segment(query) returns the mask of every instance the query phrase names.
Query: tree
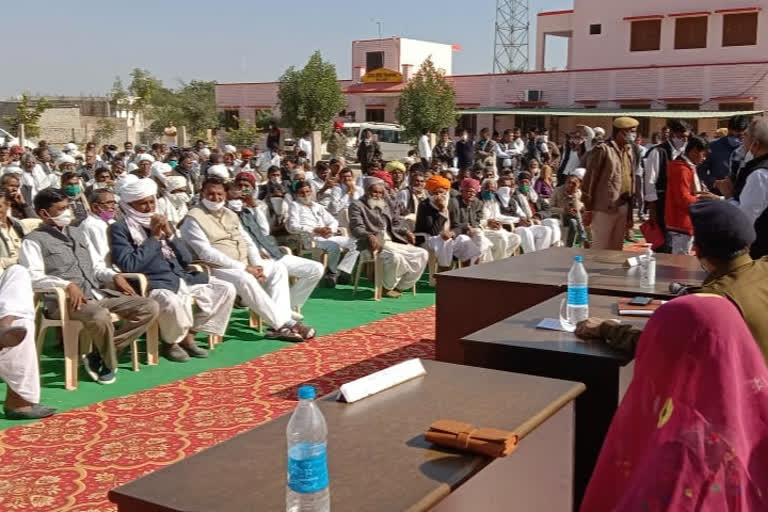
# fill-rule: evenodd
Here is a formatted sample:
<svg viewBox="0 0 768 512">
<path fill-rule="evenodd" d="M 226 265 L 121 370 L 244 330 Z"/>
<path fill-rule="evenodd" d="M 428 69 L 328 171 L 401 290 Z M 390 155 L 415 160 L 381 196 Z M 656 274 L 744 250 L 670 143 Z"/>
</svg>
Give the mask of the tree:
<svg viewBox="0 0 768 512">
<path fill-rule="evenodd" d="M 19 127 L 22 123 L 25 128 L 25 137 L 38 137 L 40 133 L 39 121 L 44 111 L 52 105 L 44 98 L 40 98 L 36 100 L 32 101 L 27 93 L 24 93 L 19 103 L 13 116 L 5 116 L 4 119 L 10 126 L 12 132 L 18 137 L 19 135 Z"/>
<path fill-rule="evenodd" d="M 105 142 L 109 140 L 116 134 L 117 130 L 117 126 L 114 120 L 106 118 L 101 118 L 97 123 L 97 127 L 93 134 L 93 138 L 94 142 L 98 143 Z"/>
<path fill-rule="evenodd" d="M 455 92 L 453 86 L 446 80 L 444 72 L 437 70 L 431 59 L 427 58 L 418 71 L 408 83 L 400 97 L 397 115 L 399 121 L 405 128 L 406 137 L 415 138 L 421 135 L 425 129 L 435 133 L 443 129 L 454 125 L 457 120 L 457 113 L 455 107 Z"/>
<path fill-rule="evenodd" d="M 239 127 L 228 130 L 225 137 L 226 143 L 241 148 L 251 147 L 257 144 L 262 136 L 262 129 L 255 125 L 247 121 L 243 121 L 239 123 Z"/>
<path fill-rule="evenodd" d="M 110 93 L 112 100 L 118 103 L 124 100 L 128 97 L 128 93 L 125 88 L 121 79 L 120 76 L 116 76 Z"/>
<path fill-rule="evenodd" d="M 138 68 L 134 68 L 130 75 L 131 79 L 128 89 L 129 94 L 135 98 L 132 108 L 136 111 L 141 111 L 152 104 L 153 98 L 164 89 L 161 81 L 155 77 L 147 70 Z"/>
<path fill-rule="evenodd" d="M 332 129 L 331 121 L 338 113 L 344 109 L 346 102 L 338 80 L 334 65 L 323 60 L 319 52 L 315 52 L 302 70 L 298 70 L 291 65 L 281 77 L 278 96 L 283 125 L 290 127 L 295 137 L 300 135 L 307 131 L 321 130 L 325 136 L 329 135 Z"/>
</svg>

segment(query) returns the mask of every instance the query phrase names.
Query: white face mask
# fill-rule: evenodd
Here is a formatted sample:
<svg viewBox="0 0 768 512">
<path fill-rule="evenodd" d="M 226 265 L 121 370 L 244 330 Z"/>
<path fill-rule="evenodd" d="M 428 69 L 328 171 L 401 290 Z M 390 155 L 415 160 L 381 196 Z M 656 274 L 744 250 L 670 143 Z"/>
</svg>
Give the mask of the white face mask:
<svg viewBox="0 0 768 512">
<path fill-rule="evenodd" d="M 213 212 L 217 212 L 221 210 L 225 205 L 225 201 L 217 202 L 210 201 L 206 199 L 202 199 L 202 203 L 205 207 L 207 209 Z"/>
<path fill-rule="evenodd" d="M 178 193 L 174 193 L 170 196 L 172 200 L 175 204 L 184 204 L 189 203 L 191 199 L 188 193 L 186 192 L 176 192 Z"/>
<path fill-rule="evenodd" d="M 283 204 L 283 198 L 277 197 L 272 197 L 274 198 L 270 198 L 270 202 L 274 211 L 280 213 L 282 212 Z"/>
<path fill-rule="evenodd" d="M 69 226 L 74 219 L 74 215 L 72 210 L 68 208 L 68 209 L 64 211 L 55 217 L 50 217 L 56 226 L 61 227 L 65 227 Z"/>
<path fill-rule="evenodd" d="M 312 197 L 310 196 L 297 196 L 296 198 L 297 202 L 306 206 L 311 206 L 312 204 Z"/>
<path fill-rule="evenodd" d="M 463 134 L 462 136 L 462 140 L 466 141 L 467 139 L 468 141 L 469 136 L 467 134 Z"/>
<path fill-rule="evenodd" d="M 634 144 L 637 139 L 637 135 L 636 133 L 628 132 L 625 137 L 625 142 L 628 144 Z"/>
<path fill-rule="evenodd" d="M 236 200 L 228 200 L 227 202 L 227 206 L 231 209 L 236 212 L 238 212 L 242 211 L 243 205 L 243 204 L 242 200 L 238 199 Z"/>
<path fill-rule="evenodd" d="M 676 137 L 672 137 L 670 140 L 671 144 L 677 149 L 682 149 L 684 145 L 685 146 L 686 142 L 684 139 Z"/>
</svg>

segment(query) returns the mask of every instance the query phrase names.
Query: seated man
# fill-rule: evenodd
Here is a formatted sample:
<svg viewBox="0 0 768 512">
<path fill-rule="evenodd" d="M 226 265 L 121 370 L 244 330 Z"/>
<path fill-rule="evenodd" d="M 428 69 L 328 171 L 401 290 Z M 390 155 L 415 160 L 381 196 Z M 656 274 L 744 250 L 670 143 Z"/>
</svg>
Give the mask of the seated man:
<svg viewBox="0 0 768 512">
<path fill-rule="evenodd" d="M 290 287 L 290 300 L 292 308 L 301 308 L 306 302 L 325 272 L 322 263 L 288 254 L 283 254 L 274 238 L 270 236 L 269 223 L 263 211 L 259 206 L 253 192 L 254 182 L 250 179 L 238 178 L 235 182 L 227 185 L 227 207 L 238 215 L 242 226 L 253 242 L 258 248 L 263 259 L 268 260 L 273 260 L 284 266 L 290 278 L 294 279 L 294 283 Z"/>
<path fill-rule="evenodd" d="M 338 182 L 337 176 L 332 175 L 330 167 L 324 162 L 317 162 L 315 165 L 314 175 L 312 179 L 308 181 L 312 188 L 314 200 L 325 208 L 330 204 L 332 197 L 332 191 Z"/>
<path fill-rule="evenodd" d="M 290 182 L 282 180 L 282 175 L 281 170 L 274 166 L 269 168 L 268 173 L 268 183 L 261 188 L 259 198 L 267 204 L 267 213 L 270 224 L 270 232 L 275 235 L 287 234 L 285 224 L 288 216 L 289 204 L 292 199 L 290 192 Z"/>
<path fill-rule="evenodd" d="M 552 244 L 552 232 L 548 227 L 537 224 L 529 205 L 527 198 L 517 191 L 514 179 L 511 175 L 498 179 L 499 186 L 496 193 L 499 203 L 500 212 L 506 216 L 519 218 L 519 222 L 516 224 L 515 233 L 521 237 L 521 246 L 524 252 L 528 253 L 549 248 Z"/>
<path fill-rule="evenodd" d="M 68 298 L 69 318 L 83 322 L 80 338 L 81 353 L 91 347 L 91 352 L 82 356 L 82 362 L 89 376 L 100 384 L 109 384 L 115 381 L 115 372 L 118 363 L 117 351 L 124 349 L 145 332 L 158 317 L 158 306 L 153 300 L 136 296 L 135 291 L 124 277 L 104 267 L 103 262 L 94 262 L 91 256 L 93 249 L 80 231 L 69 227 L 74 217 L 68 197 L 58 189 L 47 188 L 37 194 L 34 203 L 36 212 L 44 224 L 24 238 L 19 262 L 30 270 L 34 288 L 61 288 L 66 290 Z M 49 315 L 53 317 L 59 314 L 55 302 L 45 305 Z M 116 329 L 109 314 L 116 314 L 122 321 L 120 327 Z M 102 287 L 110 282 L 117 290 L 107 289 Z"/>
<path fill-rule="evenodd" d="M 23 229 L 19 222 L 10 216 L 10 194 L 0 191 L 0 271 L 18 263 L 18 259 L 24 234 Z"/>
<path fill-rule="evenodd" d="M 333 188 L 331 201 L 327 208 L 328 212 L 335 217 L 338 222 L 340 227 L 348 228 L 348 210 L 350 203 L 362 197 L 363 193 L 362 187 L 358 186 L 352 170 L 348 168 L 344 168 L 339 173 L 339 185 Z"/>
<path fill-rule="evenodd" d="M 72 226 L 79 226 L 82 221 L 88 216 L 90 208 L 85 197 L 80 177 L 75 172 L 65 172 L 61 178 L 61 189 L 67 196 L 70 202 L 70 206 L 73 211 L 74 215 Z"/>
<path fill-rule="evenodd" d="M 464 234 L 470 237 L 481 253 L 478 258 L 469 264 L 489 262 L 493 260 L 492 251 L 492 244 L 484 234 L 482 228 L 483 220 L 483 206 L 481 201 L 477 198 L 480 188 L 479 182 L 471 177 L 463 180 L 460 186 L 461 195 L 449 204 L 449 211 L 451 223 L 451 228 L 457 235 Z"/>
<path fill-rule="evenodd" d="M 6 198 L 10 211 L 10 215 L 17 220 L 29 218 L 37 218 L 29 194 L 24 194 L 19 175 L 15 174 L 4 174 L 0 180 L 0 191 L 5 192 Z"/>
<path fill-rule="evenodd" d="M 694 251 L 702 266 L 709 274 L 697 293 L 718 295 L 728 298 L 739 310 L 764 356 L 768 362 L 768 325 L 765 320 L 765 313 L 768 307 L 768 258 L 753 260 L 750 256 L 749 250 L 756 238 L 755 229 L 749 218 L 737 206 L 725 201 L 704 199 L 692 204 L 689 209 L 694 231 Z M 575 334 L 584 339 L 597 339 L 633 357 L 642 330 L 629 324 L 622 324 L 617 321 L 591 318 L 580 323 Z"/>
<path fill-rule="evenodd" d="M 203 184 L 201 205 L 191 209 L 180 230 L 182 236 L 200 260 L 211 266 L 214 276 L 233 284 L 239 297 L 249 309 L 262 317 L 269 327 L 266 337 L 295 342 L 307 341 L 315 336 L 315 330 L 293 319 L 291 310 L 288 274 L 284 266 L 262 258 L 258 249 L 243 228 L 237 215 L 226 207 L 226 192 L 223 179 L 216 177 L 208 177 Z"/>
<path fill-rule="evenodd" d="M 365 194 L 362 198 L 352 203 L 349 208 L 350 228 L 350 235 L 357 240 L 358 250 L 367 250 L 377 254 L 381 260 L 383 274 L 381 278 L 384 297 L 399 298 L 402 291 L 412 288 L 422 275 L 427 264 L 429 256 L 426 250 L 414 246 L 415 236 L 404 225 L 391 202 L 386 198 L 387 194 L 384 181 L 378 178 L 368 177 L 364 181 Z"/>
<path fill-rule="evenodd" d="M 302 244 L 307 247 L 313 242 L 319 248 L 327 252 L 328 260 L 326 275 L 326 285 L 333 289 L 336 285 L 340 272 L 349 276 L 352 272 L 359 255 L 355 239 L 338 235 L 338 221 L 320 204 L 312 201 L 312 188 L 308 182 L 302 181 L 296 184 L 294 193 L 295 200 L 290 204 L 287 228 L 290 233 L 302 236 Z M 346 254 L 342 260 L 341 253 L 346 250 Z"/>
<path fill-rule="evenodd" d="M 518 176 L 519 185 L 518 190 L 519 194 L 527 200 L 529 208 L 533 214 L 532 217 L 536 223 L 545 226 L 552 231 L 551 245 L 556 246 L 560 246 L 562 237 L 559 220 L 552 218 L 551 208 L 548 200 L 539 196 L 532 186 L 532 177 L 530 173 L 526 172 L 521 172 Z"/>
<path fill-rule="evenodd" d="M 188 192 L 188 185 L 186 180 L 183 176 L 174 175 L 165 177 L 163 185 L 158 187 L 163 190 L 161 195 L 158 189 L 157 206 L 157 212 L 165 216 L 171 226 L 175 231 L 188 212 L 188 208 L 191 198 Z"/>
<path fill-rule="evenodd" d="M 566 180 L 565 184 L 556 188 L 551 200 L 551 211 L 553 215 L 559 215 L 562 221 L 562 225 L 567 229 L 566 240 L 567 247 L 573 247 L 575 243 L 585 243 L 588 239 L 587 234 L 582 221 L 582 214 L 584 211 L 584 205 L 581 199 L 581 179 L 584 175 L 586 170 L 582 168 L 576 170 L 570 175 L 565 176 Z"/>
<path fill-rule="evenodd" d="M 87 239 L 97 255 L 106 262 L 109 262 L 110 244 L 107 232 L 109 227 L 114 221 L 117 208 L 117 202 L 116 197 L 113 192 L 107 189 L 99 189 L 91 193 L 90 200 L 92 209 L 87 218 L 80 224 L 79 229 Z"/>
<path fill-rule="evenodd" d="M 32 286 L 29 272 L 20 265 L 12 265 L 0 275 L 0 377 L 7 385 L 6 397 L 4 405 L 6 419 L 36 419 L 46 417 L 56 413 L 55 409 L 40 406 L 40 379 L 37 352 L 35 342 L 35 310 Z"/>
<path fill-rule="evenodd" d="M 450 212 L 449 204 L 456 201 L 449 196 L 450 181 L 438 175 L 434 175 L 426 182 L 426 188 L 429 194 L 429 199 L 421 202 L 418 207 L 415 230 L 419 235 L 416 242 L 435 255 L 439 272 L 450 270 L 454 258 L 469 265 L 477 260 L 481 254 L 480 249 L 467 234 L 458 234 L 451 230 Z"/>
<path fill-rule="evenodd" d="M 521 244 L 521 236 L 505 229 L 503 225 L 507 225 L 514 230 L 515 223 L 519 222 L 519 218 L 506 216 L 501 213 L 496 193 L 497 189 L 497 183 L 495 179 L 486 178 L 483 183 L 481 194 L 483 209 L 483 219 L 481 223 L 484 235 L 492 244 L 493 259 L 498 260 L 510 257 Z"/>
<path fill-rule="evenodd" d="M 112 262 L 125 272 L 145 274 L 149 281 L 150 297 L 158 303 L 160 310 L 158 322 L 165 358 L 175 362 L 187 362 L 190 357 L 207 358 L 207 352 L 195 344 L 195 334 L 199 332 L 222 337 L 226 331 L 236 294 L 232 285 L 215 277 L 208 277 L 205 273 L 186 271 L 192 259 L 184 244 L 177 238 L 166 217 L 156 212 L 156 183 L 150 179 L 125 179 L 119 190 L 122 199 L 120 206 L 124 218 L 110 228 Z"/>
<path fill-rule="evenodd" d="M 392 179 L 393 185 L 392 189 L 395 194 L 403 190 L 407 189 L 408 184 L 405 180 L 405 174 L 406 170 L 405 166 L 401 161 L 394 160 L 387 163 L 385 167 L 386 172 L 390 173 Z"/>
<path fill-rule="evenodd" d="M 397 191 L 397 201 L 402 209 L 401 212 L 407 216 L 413 215 L 414 219 L 417 212 L 418 206 L 423 200 L 427 199 L 427 193 L 425 189 L 426 178 L 423 172 L 418 171 L 411 174 L 408 188 Z"/>
</svg>

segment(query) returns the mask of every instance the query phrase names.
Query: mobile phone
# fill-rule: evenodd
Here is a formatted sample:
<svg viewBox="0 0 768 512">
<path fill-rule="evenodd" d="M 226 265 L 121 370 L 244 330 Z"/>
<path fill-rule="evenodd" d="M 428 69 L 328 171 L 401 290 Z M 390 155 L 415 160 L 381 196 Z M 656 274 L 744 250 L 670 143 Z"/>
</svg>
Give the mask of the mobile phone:
<svg viewBox="0 0 768 512">
<path fill-rule="evenodd" d="M 629 303 L 629 305 L 638 306 L 645 306 L 651 303 L 652 299 L 648 297 L 644 297 L 638 296 L 639 297 L 634 297 Z"/>
</svg>

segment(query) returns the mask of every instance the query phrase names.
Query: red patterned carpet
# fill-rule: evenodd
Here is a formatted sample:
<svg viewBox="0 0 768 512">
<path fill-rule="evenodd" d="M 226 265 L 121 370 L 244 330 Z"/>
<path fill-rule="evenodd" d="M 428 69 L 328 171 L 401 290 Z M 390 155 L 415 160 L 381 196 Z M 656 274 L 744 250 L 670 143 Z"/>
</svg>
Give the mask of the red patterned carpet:
<svg viewBox="0 0 768 512">
<path fill-rule="evenodd" d="M 310 381 L 322 394 L 332 391 L 344 383 L 410 358 L 432 358 L 434 354 L 434 307 L 398 315 L 351 330 L 344 331 L 272 353 L 235 367 L 212 370 L 187 379 L 67 412 L 27 425 L 0 431 L 0 511 L 54 511 L 104 512 L 117 510 L 105 497 L 110 489 L 177 461 L 294 409 L 297 386 Z"/>
</svg>

